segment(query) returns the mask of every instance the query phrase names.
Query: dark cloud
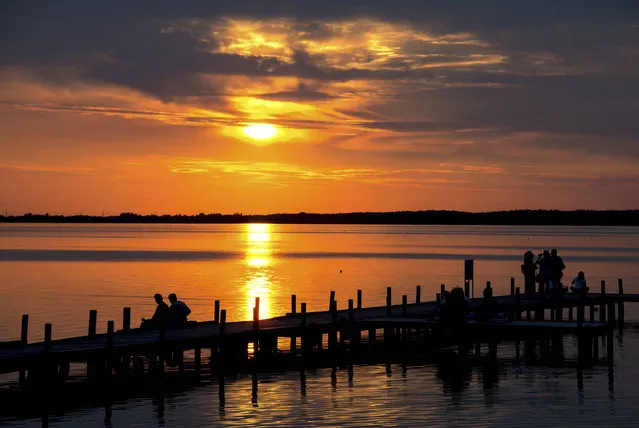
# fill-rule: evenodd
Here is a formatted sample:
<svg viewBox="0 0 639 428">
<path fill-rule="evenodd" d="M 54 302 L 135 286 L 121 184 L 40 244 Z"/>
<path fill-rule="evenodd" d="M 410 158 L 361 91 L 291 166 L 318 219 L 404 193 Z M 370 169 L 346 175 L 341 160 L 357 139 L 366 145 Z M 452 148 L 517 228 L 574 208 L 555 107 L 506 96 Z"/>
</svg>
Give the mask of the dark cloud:
<svg viewBox="0 0 639 428">
<path fill-rule="evenodd" d="M 44 1 L 4 1 L 0 6 L 0 66 L 21 67 L 44 78 L 62 82 L 71 79 L 123 85 L 168 101 L 222 96 L 225 90 L 209 76 L 291 76 L 309 81 L 388 80 L 419 82 L 420 89 L 431 84 L 433 90 L 410 89 L 375 111 L 389 118 L 361 126 L 408 132 L 493 127 L 510 131 L 534 131 L 638 137 L 639 126 L 636 122 L 639 64 L 639 2 L 586 0 L 535 0 L 518 2 L 462 0 L 451 2 L 420 0 L 325 0 L 321 2 L 237 0 L 230 2 L 202 0 L 179 2 L 165 0 L 93 2 L 74 0 L 54 2 Z M 473 36 L 437 44 L 421 40 L 405 40 L 401 46 L 407 56 L 390 59 L 379 68 L 337 68 L 321 56 L 296 45 L 290 62 L 274 57 L 217 52 L 220 42 L 210 30 L 213 20 L 226 17 L 260 19 L 293 17 L 294 42 L 310 40 L 320 43 L 341 31 L 328 23 L 362 16 L 409 24 L 417 28 L 425 28 L 436 37 L 451 34 L 469 34 Z M 331 95 L 301 84 L 296 90 L 262 94 L 263 99 L 294 101 L 330 101 Z M 506 60 L 471 66 L 461 65 L 471 57 L 480 62 L 487 55 L 503 55 Z M 374 60 L 364 56 L 358 59 L 362 65 Z M 471 86 L 478 84 L 496 85 L 492 88 Z"/>
</svg>

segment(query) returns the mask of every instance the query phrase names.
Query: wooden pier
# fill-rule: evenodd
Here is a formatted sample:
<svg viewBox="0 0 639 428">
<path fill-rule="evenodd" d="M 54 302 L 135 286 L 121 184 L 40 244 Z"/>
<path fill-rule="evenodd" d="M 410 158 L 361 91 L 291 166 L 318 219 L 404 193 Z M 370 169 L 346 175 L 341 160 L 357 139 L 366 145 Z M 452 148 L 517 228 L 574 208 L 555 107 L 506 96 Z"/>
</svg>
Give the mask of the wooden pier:
<svg viewBox="0 0 639 428">
<path fill-rule="evenodd" d="M 421 287 L 416 286 L 414 303 L 408 303 L 408 296 L 402 296 L 401 304 L 392 304 L 392 289 L 388 286 L 385 306 L 362 308 L 362 290 L 357 293 L 357 300 L 349 299 L 347 309 L 338 309 L 335 292 L 331 292 L 329 311 L 306 313 L 306 303 L 302 302 L 298 312 L 296 295 L 291 298 L 291 313 L 271 319 L 259 319 L 259 297 L 256 301 L 252 321 L 226 322 L 226 312 L 216 300 L 214 321 L 198 323 L 191 328 L 153 330 L 130 327 L 130 308 L 123 308 L 123 329 L 115 331 L 113 321 L 108 321 L 107 334 L 96 334 L 97 311 L 90 311 L 87 336 L 53 340 L 53 325 L 46 324 L 44 341 L 28 344 L 28 316 L 23 316 L 20 341 L 0 343 L 0 373 L 20 372 L 20 384 L 38 384 L 55 379 L 63 382 L 68 375 L 70 364 L 78 363 L 87 364 L 87 378 L 97 378 L 146 369 L 139 357 L 144 357 L 148 366 L 161 370 L 168 363 L 182 365 L 185 351 L 193 351 L 196 371 L 202 364 L 202 350 L 209 350 L 211 365 L 247 364 L 249 360 L 260 361 L 273 360 L 279 355 L 298 359 L 312 358 L 313 353 L 337 350 L 354 352 L 366 344 L 369 348 L 377 343 L 391 344 L 411 339 L 433 349 L 461 340 L 444 333 L 436 317 L 442 294 L 437 293 L 435 301 L 421 302 Z M 623 294 L 623 283 L 619 279 L 619 293 L 608 294 L 602 281 L 602 292 L 583 295 L 568 294 L 557 300 L 521 295 L 513 284 L 510 295 L 496 297 L 500 310 L 509 315 L 509 321 L 469 322 L 464 326 L 463 340 L 482 341 L 486 342 L 539 336 L 572 334 L 579 338 L 579 360 L 593 357 L 592 342 L 603 336 L 610 336 L 614 326 L 624 327 L 624 302 L 639 302 L 639 295 Z M 291 338 L 289 347 L 278 347 L 278 338 Z M 482 299 L 471 299 L 471 307 L 476 308 Z M 611 348 L 607 359 L 612 362 Z"/>
</svg>

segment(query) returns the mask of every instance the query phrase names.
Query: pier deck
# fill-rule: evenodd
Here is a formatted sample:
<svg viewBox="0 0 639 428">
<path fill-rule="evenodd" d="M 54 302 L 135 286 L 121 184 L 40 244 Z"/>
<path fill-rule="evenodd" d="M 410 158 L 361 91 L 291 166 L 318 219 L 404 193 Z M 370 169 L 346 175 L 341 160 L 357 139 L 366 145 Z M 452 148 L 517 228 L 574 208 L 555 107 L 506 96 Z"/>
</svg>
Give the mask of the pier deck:
<svg viewBox="0 0 639 428">
<path fill-rule="evenodd" d="M 212 348 L 212 344 L 222 338 L 227 342 L 234 341 L 247 343 L 255 339 L 256 331 L 278 337 L 301 337 L 306 329 L 312 327 L 316 333 L 332 333 L 340 323 L 348 323 L 360 332 L 374 327 L 385 328 L 395 324 L 397 328 L 425 328 L 434 326 L 438 302 L 428 302 L 319 312 L 290 314 L 270 319 L 226 323 L 206 322 L 197 323 L 193 328 L 169 329 L 164 332 L 150 329 L 133 329 L 106 334 L 101 334 L 47 341 L 24 345 L 14 342 L 0 348 L 0 373 L 7 373 L 25 369 L 41 361 L 45 357 L 53 361 L 86 362 L 97 357 L 104 356 L 105 350 L 120 355 L 144 355 L 154 351 L 160 346 L 174 346 L 184 350 Z M 578 326 L 576 322 L 544 322 L 520 321 L 522 312 L 531 311 L 561 311 L 565 308 L 596 306 L 604 307 L 616 304 L 621 305 L 625 302 L 639 302 L 639 294 L 605 294 L 593 293 L 585 296 L 569 294 L 556 301 L 542 301 L 537 297 L 528 297 L 524 295 L 496 296 L 500 309 L 509 314 L 517 313 L 515 321 L 504 323 L 467 323 L 474 330 L 515 331 L 522 335 L 535 331 L 553 330 L 560 333 L 574 333 Z M 602 329 L 611 320 L 599 319 L 605 323 L 585 323 L 583 319 L 581 326 L 588 328 L 592 334 Z M 471 299 L 471 306 L 476 307 L 482 299 Z M 614 310 L 611 317 L 614 324 Z"/>
</svg>

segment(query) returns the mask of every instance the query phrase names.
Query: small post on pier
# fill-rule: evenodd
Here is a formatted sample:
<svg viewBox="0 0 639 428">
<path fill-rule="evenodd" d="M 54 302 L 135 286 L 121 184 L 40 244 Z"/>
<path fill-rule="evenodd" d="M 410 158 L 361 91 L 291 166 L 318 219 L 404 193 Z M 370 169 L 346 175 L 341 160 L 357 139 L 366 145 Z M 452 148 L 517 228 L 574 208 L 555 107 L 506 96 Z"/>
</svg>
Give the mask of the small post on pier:
<svg viewBox="0 0 639 428">
<path fill-rule="evenodd" d="M 130 330 L 131 322 L 131 309 L 130 307 L 127 307 L 123 308 L 123 328 L 122 326 L 123 331 L 128 331 Z"/>
<path fill-rule="evenodd" d="M 114 334 L 114 321 L 110 319 L 107 323 L 107 352 L 106 356 L 107 360 L 106 362 L 107 376 L 111 376 L 113 368 L 113 356 Z"/>
<path fill-rule="evenodd" d="M 50 323 L 46 323 L 45 325 L 44 340 L 44 349 L 45 353 L 49 353 L 51 351 L 52 345 L 52 324 Z"/>
<path fill-rule="evenodd" d="M 442 296 L 445 296 L 446 287 L 445 284 L 441 284 L 440 287 L 440 292 Z"/>
<path fill-rule="evenodd" d="M 470 298 L 470 282 L 467 280 L 465 280 L 464 283 L 464 291 L 465 297 Z"/>
<path fill-rule="evenodd" d="M 436 293 L 436 302 L 437 304 L 441 304 L 442 297 L 440 293 Z"/>
<path fill-rule="evenodd" d="M 28 343 L 28 328 L 29 318 L 28 314 L 22 314 L 21 330 L 21 334 L 20 339 L 22 346 L 26 346 Z M 19 372 L 19 384 L 22 385 L 26 382 L 26 372 L 23 367 Z"/>
<path fill-rule="evenodd" d="M 407 309 L 408 300 L 407 295 L 402 295 L 402 316 L 407 316 L 407 312 L 408 308 Z"/>
<path fill-rule="evenodd" d="M 416 285 L 416 302 L 417 304 L 421 303 L 421 287 L 420 285 Z"/>
<path fill-rule="evenodd" d="M 386 304 L 386 315 L 391 317 L 392 313 L 392 289 L 391 287 L 387 287 Z"/>
<path fill-rule="evenodd" d="M 354 319 L 354 303 L 353 299 L 348 299 L 348 316 L 350 321 L 353 321 Z"/>
<path fill-rule="evenodd" d="M 614 345 L 613 335 L 615 322 L 614 315 L 615 308 L 613 302 L 609 302 L 608 305 L 609 314 L 609 318 L 608 325 L 609 325 L 606 342 L 607 346 L 607 356 L 609 365 L 613 365 Z"/>
<path fill-rule="evenodd" d="M 302 357 L 307 353 L 308 342 L 306 336 L 306 331 L 307 317 L 306 313 L 307 311 L 307 307 L 306 302 L 301 302 L 301 324 L 302 328 L 301 339 L 301 345 Z"/>
<path fill-rule="evenodd" d="M 619 295 L 622 299 L 619 300 L 618 307 L 618 325 L 620 330 L 623 329 L 625 321 L 625 308 L 623 300 L 623 280 L 620 278 L 618 278 L 618 293 Z"/>
<path fill-rule="evenodd" d="M 255 298 L 255 305 L 253 311 L 253 318 L 254 340 L 254 355 L 257 356 L 258 352 L 259 342 L 258 338 L 260 326 L 259 325 L 259 318 L 260 300 L 259 296 Z"/>
<path fill-rule="evenodd" d="M 297 339 L 295 335 L 292 335 L 290 339 L 290 350 L 291 354 L 295 354 L 296 353 L 296 349 Z M 296 295 L 292 293 L 291 298 L 291 313 L 292 315 L 296 315 Z"/>
<path fill-rule="evenodd" d="M 600 322 L 606 323 L 606 305 L 605 301 L 601 301 L 599 310 Z M 601 280 L 601 293 L 602 297 L 605 297 L 606 293 L 606 287 L 605 280 Z"/>
<path fill-rule="evenodd" d="M 26 346 L 28 342 L 28 330 L 29 318 L 28 314 L 23 314 L 22 316 L 21 329 L 21 345 Z"/>
<path fill-rule="evenodd" d="M 362 310 L 362 291 L 363 290 L 359 289 L 357 291 L 357 309 L 358 311 Z"/>
<path fill-rule="evenodd" d="M 331 311 L 333 306 L 333 302 L 335 301 L 335 291 L 333 290 L 330 291 L 329 307 L 329 311 Z"/>
<path fill-rule="evenodd" d="M 519 321 L 520 319 L 521 321 L 521 300 L 520 289 L 518 286 L 515 290 L 515 314 L 514 319 Z"/>
<path fill-rule="evenodd" d="M 214 303 L 214 322 L 218 324 L 220 323 L 220 300 L 215 300 Z"/>
<path fill-rule="evenodd" d="M 225 335 L 226 331 L 226 310 L 224 309 L 223 308 L 220 312 L 219 330 L 220 334 L 221 335 Z"/>
<path fill-rule="evenodd" d="M 585 298 L 583 295 L 579 297 L 577 309 L 577 324 L 578 330 L 577 337 L 577 341 L 578 359 L 581 364 L 588 354 L 592 351 L 590 350 L 591 342 L 585 343 L 585 339 L 584 329 L 583 325 L 585 320 L 585 311 L 584 304 Z M 587 352 L 585 347 L 588 347 Z"/>
<path fill-rule="evenodd" d="M 487 281 L 486 284 L 486 288 L 489 289 L 491 288 L 491 281 Z"/>
<path fill-rule="evenodd" d="M 515 279 L 516 278 L 512 277 L 510 279 L 510 291 L 511 295 L 514 295 L 515 293 Z"/>
<path fill-rule="evenodd" d="M 337 314 L 337 301 L 333 300 L 331 303 L 331 325 L 330 332 L 328 336 L 328 346 L 330 350 L 334 349 L 337 342 L 337 323 L 338 319 Z"/>
<path fill-rule="evenodd" d="M 96 335 L 97 327 L 97 310 L 90 310 L 89 313 L 89 319 L 88 336 L 94 336 Z"/>
</svg>

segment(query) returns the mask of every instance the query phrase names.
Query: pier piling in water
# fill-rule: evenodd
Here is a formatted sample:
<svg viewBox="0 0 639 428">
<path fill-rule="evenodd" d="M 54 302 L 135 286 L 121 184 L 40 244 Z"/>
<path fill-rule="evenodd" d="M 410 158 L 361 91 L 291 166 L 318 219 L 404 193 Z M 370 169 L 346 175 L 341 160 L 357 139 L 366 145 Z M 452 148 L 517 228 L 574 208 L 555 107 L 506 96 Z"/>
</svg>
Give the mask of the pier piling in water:
<svg viewBox="0 0 639 428">
<path fill-rule="evenodd" d="M 416 285 L 416 300 L 415 300 L 418 305 L 421 301 L 421 287 L 420 285 Z"/>
<path fill-rule="evenodd" d="M 89 313 L 89 319 L 88 336 L 94 336 L 96 335 L 97 325 L 97 310 L 90 310 Z"/>
<path fill-rule="evenodd" d="M 357 291 L 357 309 L 359 312 L 362 308 L 362 291 L 363 290 L 359 289 Z"/>
<path fill-rule="evenodd" d="M 131 322 L 131 308 L 129 307 L 124 307 L 123 310 L 123 320 L 122 327 L 123 331 L 128 331 L 130 330 Z"/>
<path fill-rule="evenodd" d="M 214 322 L 218 324 L 220 323 L 220 300 L 215 300 L 214 303 Z"/>
<path fill-rule="evenodd" d="M 625 320 L 625 308 L 624 303 L 622 299 L 621 298 L 618 304 L 618 323 L 619 329 L 623 329 L 624 328 Z M 623 290 L 623 280 L 620 278 L 618 278 L 618 294 L 622 297 L 624 293 Z"/>
<path fill-rule="evenodd" d="M 602 302 L 599 307 L 599 314 L 600 322 L 605 323 L 607 318 L 606 315 L 606 304 Z M 605 297 L 606 291 L 606 287 L 605 280 L 601 280 L 601 295 Z"/>
</svg>

